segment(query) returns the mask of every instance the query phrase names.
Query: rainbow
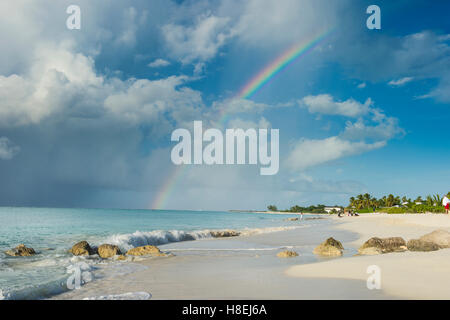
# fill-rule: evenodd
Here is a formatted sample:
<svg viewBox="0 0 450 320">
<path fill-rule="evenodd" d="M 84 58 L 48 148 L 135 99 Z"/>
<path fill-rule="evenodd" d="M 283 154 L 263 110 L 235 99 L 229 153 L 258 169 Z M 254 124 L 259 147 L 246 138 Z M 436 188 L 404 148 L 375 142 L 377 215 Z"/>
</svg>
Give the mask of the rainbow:
<svg viewBox="0 0 450 320">
<path fill-rule="evenodd" d="M 238 94 L 233 99 L 247 99 L 253 96 L 279 74 L 295 61 L 309 52 L 329 36 L 333 30 L 332 29 L 322 32 L 308 39 L 295 44 L 271 62 L 257 74 L 239 90 Z M 184 169 L 181 169 L 186 166 L 179 165 L 174 170 L 164 185 L 159 191 L 151 205 L 151 209 L 161 209 L 165 208 L 166 203 L 170 195 L 176 186 L 178 181 L 184 176 Z M 227 119 L 226 109 L 223 109 L 219 117 L 219 123 L 225 123 Z"/>
<path fill-rule="evenodd" d="M 177 183 L 184 175 L 185 170 L 183 170 L 184 165 L 177 165 L 163 186 L 159 191 L 154 199 L 150 209 L 164 209 L 168 199 L 170 195 L 174 189 Z"/>
<path fill-rule="evenodd" d="M 331 29 L 330 31 L 323 32 L 316 36 L 311 40 L 301 42 L 294 45 L 270 63 L 263 69 L 242 88 L 237 96 L 238 98 L 245 99 L 250 98 L 278 74 L 294 61 L 304 54 L 305 54 L 315 47 L 331 33 Z"/>
</svg>

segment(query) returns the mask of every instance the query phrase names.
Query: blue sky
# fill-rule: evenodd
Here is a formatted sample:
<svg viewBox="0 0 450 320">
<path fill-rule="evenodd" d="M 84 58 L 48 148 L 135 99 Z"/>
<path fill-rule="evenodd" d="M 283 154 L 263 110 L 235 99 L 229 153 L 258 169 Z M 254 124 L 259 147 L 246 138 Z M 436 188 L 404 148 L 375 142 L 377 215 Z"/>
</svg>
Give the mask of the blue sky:
<svg viewBox="0 0 450 320">
<path fill-rule="evenodd" d="M 38 0 L 31 4 L 25 1 L 0 3 L 0 175 L 0 205 L 84 207 L 150 208 L 175 169 L 170 159 L 171 133 L 175 128 L 191 128 L 194 120 L 202 120 L 205 127 L 267 127 L 280 129 L 280 170 L 276 176 L 260 176 L 256 166 L 190 166 L 173 186 L 162 207 L 169 209 L 263 209 L 270 203 L 284 209 L 295 204 L 346 204 L 350 196 L 368 192 L 378 197 L 391 193 L 412 197 L 449 192 L 450 84 L 450 3 L 446 1 L 296 1 L 292 0 L 206 1 L 63 1 Z M 332 28 L 335 32 L 312 51 L 297 60 L 249 99 L 231 100 L 252 77 L 294 44 L 309 38 L 319 30 Z M 81 6 L 81 30 L 67 30 L 65 9 L 72 4 Z M 381 30 L 367 30 L 365 9 L 373 3 L 381 8 Z M 217 121 L 224 109 L 230 119 L 223 125 Z"/>
</svg>

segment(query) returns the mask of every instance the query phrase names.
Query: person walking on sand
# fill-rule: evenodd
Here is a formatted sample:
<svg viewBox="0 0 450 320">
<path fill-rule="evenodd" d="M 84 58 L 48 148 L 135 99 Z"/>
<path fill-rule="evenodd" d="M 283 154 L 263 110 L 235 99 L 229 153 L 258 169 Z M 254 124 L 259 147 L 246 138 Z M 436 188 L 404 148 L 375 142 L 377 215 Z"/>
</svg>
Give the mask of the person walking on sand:
<svg viewBox="0 0 450 320">
<path fill-rule="evenodd" d="M 442 204 L 445 208 L 447 214 L 449 214 L 450 201 L 448 197 L 448 195 L 445 195 L 442 200 Z"/>
</svg>

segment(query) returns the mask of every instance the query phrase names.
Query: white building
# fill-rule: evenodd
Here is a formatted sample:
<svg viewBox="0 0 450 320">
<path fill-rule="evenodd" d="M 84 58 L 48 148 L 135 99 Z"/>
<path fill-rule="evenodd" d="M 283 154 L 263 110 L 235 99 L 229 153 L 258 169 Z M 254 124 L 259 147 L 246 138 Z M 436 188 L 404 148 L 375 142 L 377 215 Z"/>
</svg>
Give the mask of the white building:
<svg viewBox="0 0 450 320">
<path fill-rule="evenodd" d="M 334 210 L 337 212 L 342 211 L 342 208 L 340 207 L 325 207 L 324 210 L 328 213 L 332 212 Z"/>
</svg>

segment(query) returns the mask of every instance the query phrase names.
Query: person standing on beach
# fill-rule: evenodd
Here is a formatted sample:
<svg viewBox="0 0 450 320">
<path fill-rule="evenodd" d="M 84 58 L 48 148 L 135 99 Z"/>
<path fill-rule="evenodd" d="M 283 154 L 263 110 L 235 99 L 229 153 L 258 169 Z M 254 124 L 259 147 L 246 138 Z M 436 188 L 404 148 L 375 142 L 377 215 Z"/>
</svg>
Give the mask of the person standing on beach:
<svg viewBox="0 0 450 320">
<path fill-rule="evenodd" d="M 450 201 L 448 197 L 448 195 L 445 195 L 442 200 L 442 204 L 445 208 L 447 214 L 449 214 Z"/>
</svg>

